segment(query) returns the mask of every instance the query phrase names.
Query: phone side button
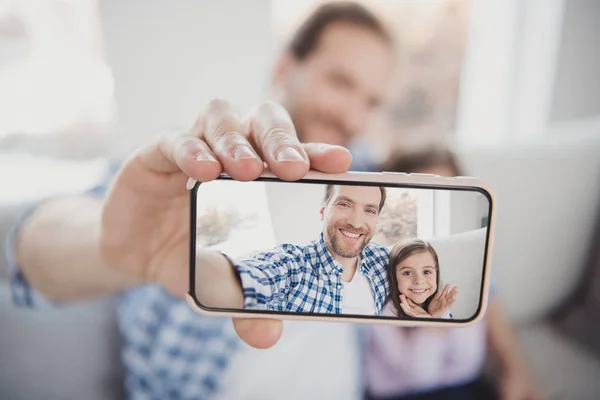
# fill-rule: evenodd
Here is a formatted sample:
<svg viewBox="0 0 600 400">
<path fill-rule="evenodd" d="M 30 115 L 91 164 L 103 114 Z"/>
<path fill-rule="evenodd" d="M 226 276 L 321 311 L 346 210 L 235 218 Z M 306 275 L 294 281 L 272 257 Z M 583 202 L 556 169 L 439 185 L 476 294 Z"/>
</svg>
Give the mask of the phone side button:
<svg viewBox="0 0 600 400">
<path fill-rule="evenodd" d="M 430 174 L 422 173 L 412 173 L 409 175 L 415 176 L 432 177 L 438 177 L 439 175 Z"/>
<path fill-rule="evenodd" d="M 408 173 L 402 172 L 397 172 L 383 171 L 382 174 L 393 175 L 409 175 Z"/>
</svg>

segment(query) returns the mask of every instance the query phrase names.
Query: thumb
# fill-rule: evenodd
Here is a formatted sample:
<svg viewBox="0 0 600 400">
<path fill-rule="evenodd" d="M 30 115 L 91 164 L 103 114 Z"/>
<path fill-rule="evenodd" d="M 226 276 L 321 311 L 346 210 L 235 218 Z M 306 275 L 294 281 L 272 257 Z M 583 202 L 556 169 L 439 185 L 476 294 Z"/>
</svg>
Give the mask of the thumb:
<svg viewBox="0 0 600 400">
<path fill-rule="evenodd" d="M 267 319 L 233 319 L 234 328 L 241 339 L 250 346 L 259 349 L 266 349 L 275 345 L 282 335 L 283 327 L 283 323 L 281 320 Z"/>
</svg>

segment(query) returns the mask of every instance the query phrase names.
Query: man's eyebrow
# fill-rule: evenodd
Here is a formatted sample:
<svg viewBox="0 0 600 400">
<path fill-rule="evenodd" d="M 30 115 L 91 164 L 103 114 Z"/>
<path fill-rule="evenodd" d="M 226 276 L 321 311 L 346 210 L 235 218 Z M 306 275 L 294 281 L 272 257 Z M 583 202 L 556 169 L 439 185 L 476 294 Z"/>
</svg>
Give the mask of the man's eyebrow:
<svg viewBox="0 0 600 400">
<path fill-rule="evenodd" d="M 345 196 L 338 196 L 336 199 L 336 201 L 347 201 L 352 203 L 356 203 L 350 198 Z"/>
</svg>

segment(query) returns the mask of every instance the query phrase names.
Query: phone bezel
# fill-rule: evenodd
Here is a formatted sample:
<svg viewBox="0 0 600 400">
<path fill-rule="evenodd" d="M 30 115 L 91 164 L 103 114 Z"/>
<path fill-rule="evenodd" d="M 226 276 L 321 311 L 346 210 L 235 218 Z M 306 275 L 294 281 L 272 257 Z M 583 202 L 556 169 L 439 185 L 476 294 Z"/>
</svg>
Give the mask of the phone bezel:
<svg viewBox="0 0 600 400">
<path fill-rule="evenodd" d="M 442 177 L 435 175 L 386 172 L 377 173 L 367 172 L 348 172 L 340 174 L 325 174 L 311 170 L 304 178 L 294 181 L 285 181 L 268 172 L 262 175 L 254 181 L 319 184 L 338 184 L 364 186 L 380 186 L 415 189 L 434 189 L 479 192 L 487 198 L 489 203 L 488 221 L 483 262 L 483 275 L 481 283 L 479 304 L 474 315 L 467 319 L 451 319 L 431 318 L 423 319 L 380 316 L 299 312 L 246 309 L 237 309 L 215 308 L 202 305 L 196 295 L 195 287 L 196 233 L 196 206 L 198 189 L 202 183 L 197 182 L 190 191 L 189 291 L 186 295 L 187 303 L 199 313 L 205 315 L 245 318 L 261 318 L 283 320 L 311 320 L 341 322 L 354 322 L 372 324 L 389 324 L 403 326 L 438 326 L 447 327 L 455 325 L 464 326 L 472 325 L 483 317 L 487 308 L 490 280 L 490 259 L 492 248 L 494 220 L 494 197 L 488 186 L 481 180 L 471 177 Z M 235 180 L 226 174 L 221 174 L 216 180 Z"/>
</svg>

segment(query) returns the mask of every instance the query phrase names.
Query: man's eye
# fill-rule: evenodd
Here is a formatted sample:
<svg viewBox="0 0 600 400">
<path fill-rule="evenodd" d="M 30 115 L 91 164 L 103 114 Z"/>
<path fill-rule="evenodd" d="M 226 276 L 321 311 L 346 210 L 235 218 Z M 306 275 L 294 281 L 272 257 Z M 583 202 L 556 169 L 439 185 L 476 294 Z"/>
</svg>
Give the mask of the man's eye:
<svg viewBox="0 0 600 400">
<path fill-rule="evenodd" d="M 347 203 L 339 203 L 340 206 L 345 207 L 349 207 L 349 204 Z"/>
<path fill-rule="evenodd" d="M 369 213 L 372 214 L 375 214 L 373 215 L 377 214 L 377 211 L 373 209 L 370 209 L 366 211 Z"/>
</svg>

